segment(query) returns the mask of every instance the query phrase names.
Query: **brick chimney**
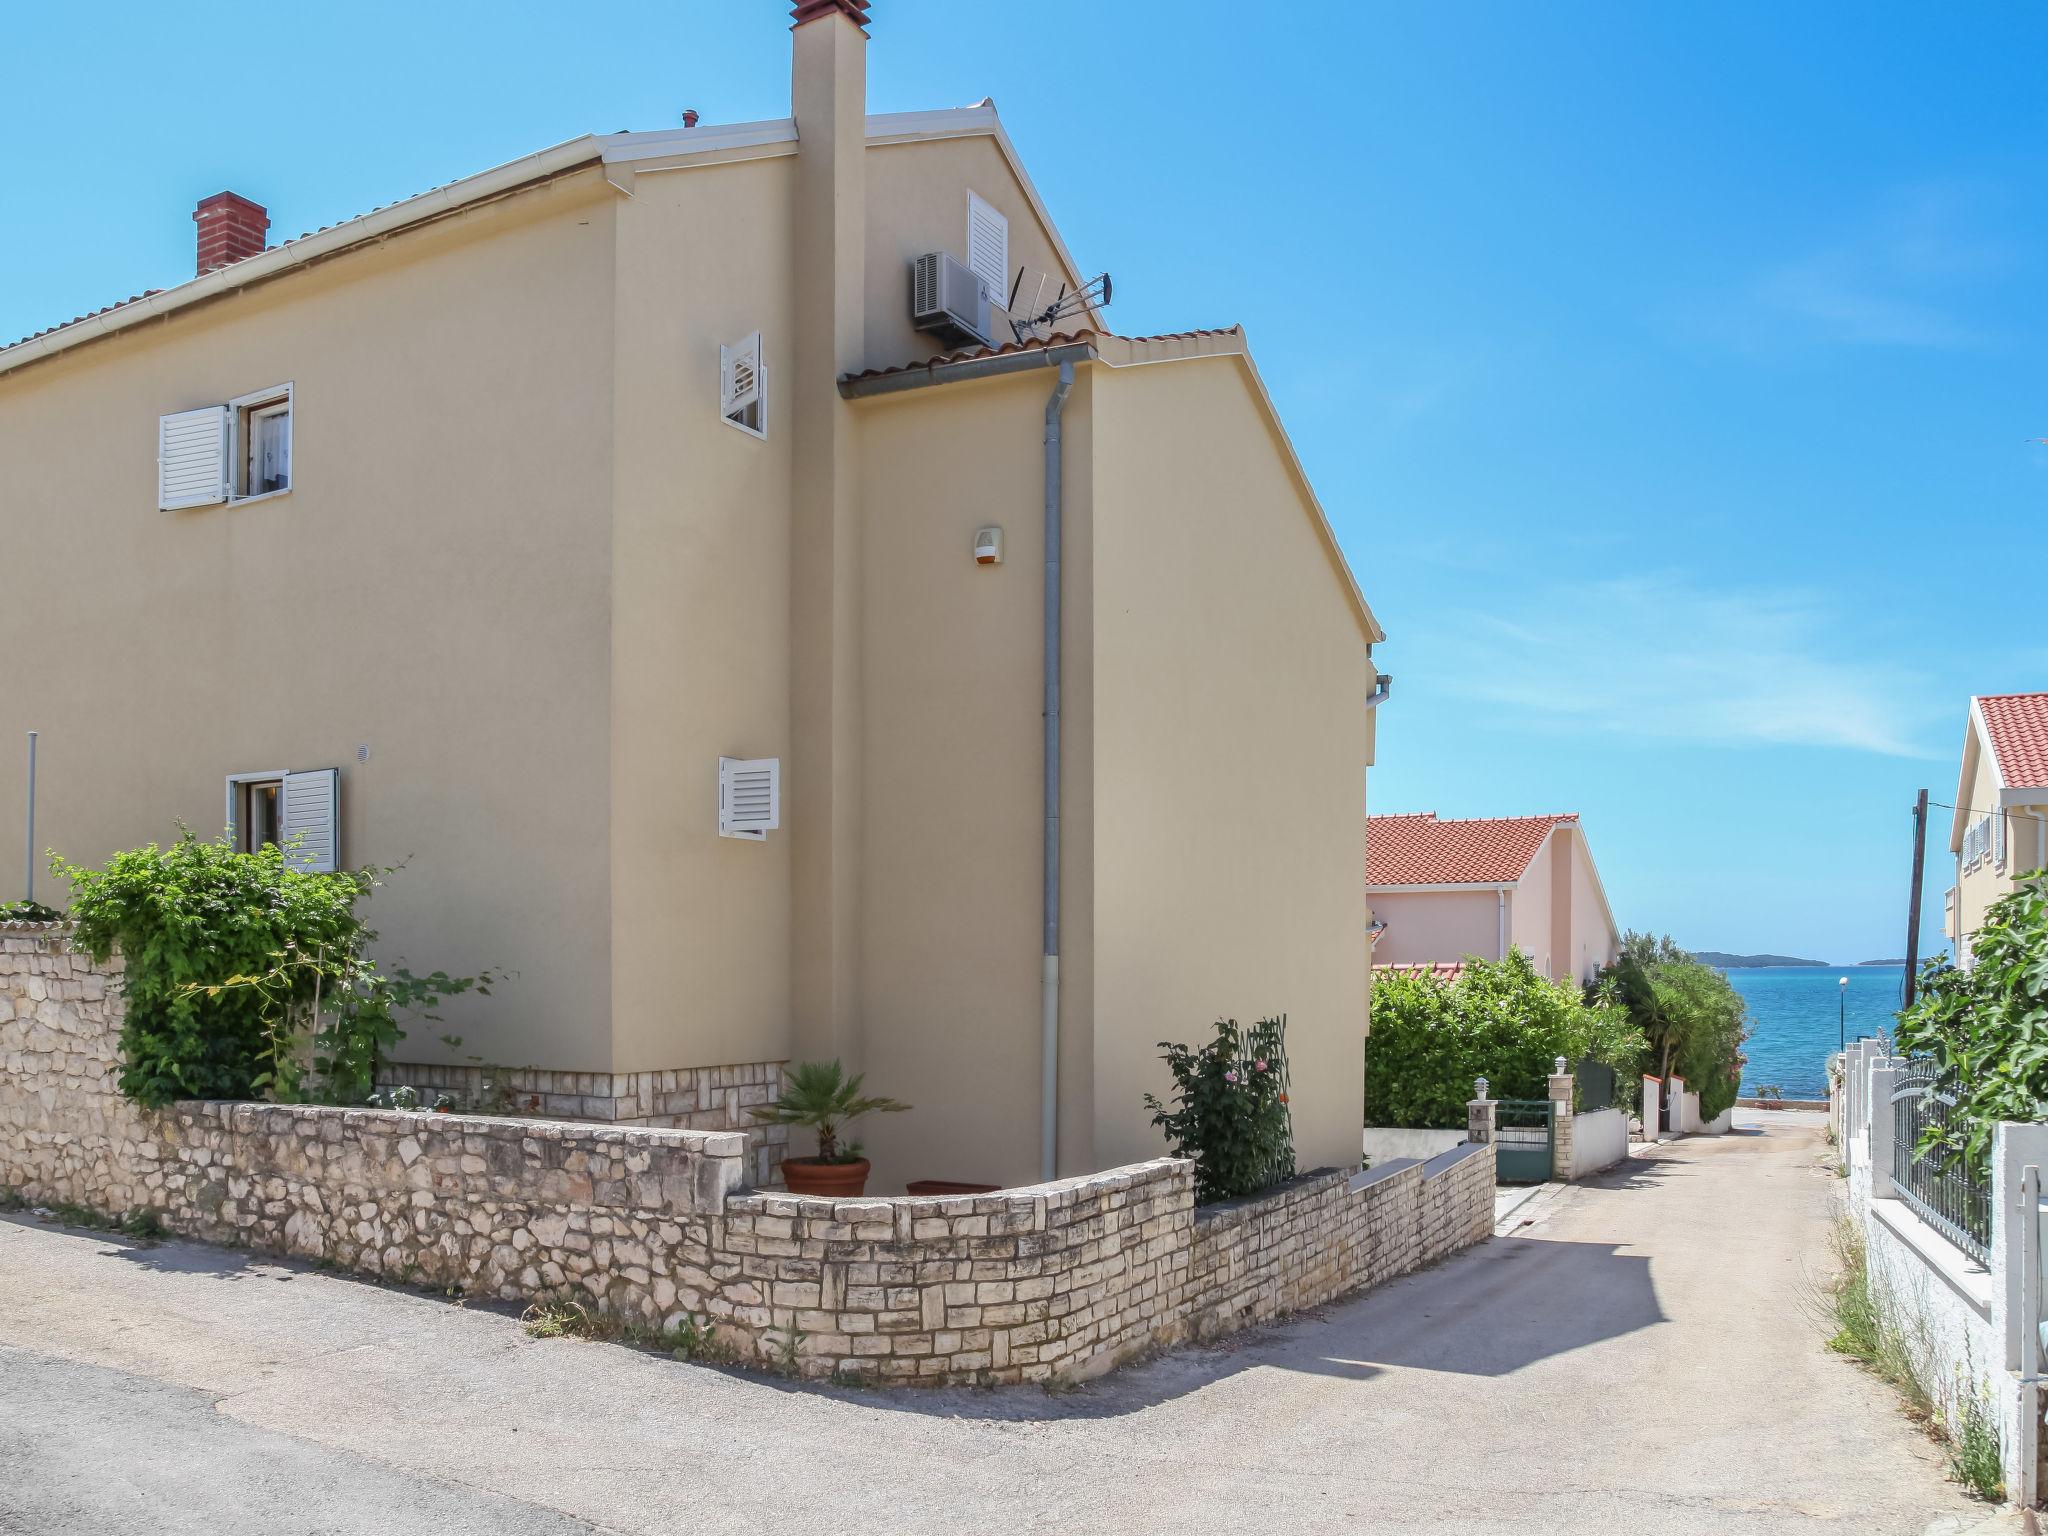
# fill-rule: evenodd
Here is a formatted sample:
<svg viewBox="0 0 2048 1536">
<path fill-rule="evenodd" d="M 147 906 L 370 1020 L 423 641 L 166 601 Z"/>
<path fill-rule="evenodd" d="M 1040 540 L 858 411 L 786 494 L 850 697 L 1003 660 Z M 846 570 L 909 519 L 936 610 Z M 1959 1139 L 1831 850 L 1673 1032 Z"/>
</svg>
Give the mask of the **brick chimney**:
<svg viewBox="0 0 2048 1536">
<path fill-rule="evenodd" d="M 202 275 L 259 253 L 266 247 L 269 220 L 265 208 L 233 192 L 224 191 L 199 201 L 192 218 L 197 226 L 197 275 Z"/>
</svg>

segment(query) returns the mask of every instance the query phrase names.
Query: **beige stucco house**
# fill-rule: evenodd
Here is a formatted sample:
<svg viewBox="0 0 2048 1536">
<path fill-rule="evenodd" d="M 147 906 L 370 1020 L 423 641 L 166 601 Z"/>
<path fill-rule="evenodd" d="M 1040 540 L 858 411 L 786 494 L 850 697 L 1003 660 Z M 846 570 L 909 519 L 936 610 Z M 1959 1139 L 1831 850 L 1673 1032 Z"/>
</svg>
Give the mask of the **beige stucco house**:
<svg viewBox="0 0 2048 1536">
<path fill-rule="evenodd" d="M 1587 982 L 1618 954 L 1620 938 L 1583 830 L 1576 814 L 1448 820 L 1423 813 L 1368 818 L 1367 885 L 1372 911 L 1373 965 L 1453 974 L 1464 958 L 1500 959 L 1514 946 L 1527 955 L 1541 973 L 1560 981 Z"/>
<path fill-rule="evenodd" d="M 1949 833 L 1956 878 L 1944 897 L 1944 929 L 1957 964 L 1967 967 L 1971 960 L 1971 942 L 1991 902 L 2013 889 L 2019 876 L 2048 866 L 2048 693 L 2021 693 L 1972 697 Z"/>
<path fill-rule="evenodd" d="M 1356 1161 L 1367 909 L 1357 878 L 1380 635 L 1236 329 L 1114 337 L 991 106 L 871 116 L 865 102 L 866 5 L 812 0 L 796 7 L 789 118 L 580 138 L 274 247 L 258 204 L 228 193 L 199 205 L 199 274 L 0 350 L 0 532 L 11 582 L 0 612 L 0 733 L 41 732 L 39 843 L 88 862 L 189 825 L 292 838 L 312 860 L 406 865 L 373 902 L 385 954 L 460 972 L 491 964 L 518 973 L 493 999 L 450 1015 L 466 1055 L 517 1068 L 551 1107 L 633 1122 L 716 1124 L 766 1095 L 781 1062 L 838 1056 L 916 1109 L 863 1128 L 880 1191 L 920 1176 L 1014 1184 L 1156 1154 L 1140 1095 L 1167 1088 L 1155 1042 L 1284 1009 L 1292 1021 L 1297 1139 L 1304 1166 Z M 23 867 L 21 818 L 0 816 L 0 870 Z M 448 1073 L 456 1058 L 411 1040 L 405 1073 Z M 0 803 L 21 804 L 19 754 L 7 752 Z"/>
</svg>

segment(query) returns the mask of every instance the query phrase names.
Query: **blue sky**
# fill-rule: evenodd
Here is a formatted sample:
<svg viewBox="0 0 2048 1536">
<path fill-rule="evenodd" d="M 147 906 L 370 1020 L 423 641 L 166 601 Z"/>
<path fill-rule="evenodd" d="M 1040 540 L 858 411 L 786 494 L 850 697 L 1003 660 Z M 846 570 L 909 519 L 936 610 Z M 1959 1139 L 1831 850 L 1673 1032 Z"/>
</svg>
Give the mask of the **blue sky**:
<svg viewBox="0 0 2048 1536">
<path fill-rule="evenodd" d="M 1379 656 L 1397 679 L 1370 788 L 1375 810 L 1582 813 L 1619 919 L 1705 948 L 1774 949 L 1847 962 L 1901 950 L 1912 793 L 1952 799 L 1967 694 L 2048 686 L 2038 601 L 2010 573 L 2048 509 L 2048 247 L 2048 8 L 1821 4 L 1352 6 L 877 0 L 869 80 L 876 111 L 995 101 L 1077 259 L 1116 275 L 1115 325 L 1131 333 L 1240 322 L 1389 639 Z M 15 147 L 0 258 L 0 331 L 10 338 L 190 272 L 195 200 L 228 186 L 269 206 L 275 234 L 295 234 L 583 132 L 777 116 L 787 111 L 786 7 L 764 0 L 576 14 L 553 5 L 13 7 L 0 126 Z M 1948 876 L 1938 852 L 1929 880 L 1930 943 Z"/>
</svg>

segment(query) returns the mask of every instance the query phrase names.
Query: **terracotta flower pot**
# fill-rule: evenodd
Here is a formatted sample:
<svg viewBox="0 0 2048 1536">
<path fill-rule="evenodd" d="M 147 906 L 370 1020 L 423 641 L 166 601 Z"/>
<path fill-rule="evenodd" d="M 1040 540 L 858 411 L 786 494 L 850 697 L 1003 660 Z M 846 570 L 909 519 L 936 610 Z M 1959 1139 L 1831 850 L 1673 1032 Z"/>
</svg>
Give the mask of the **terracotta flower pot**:
<svg viewBox="0 0 2048 1536">
<path fill-rule="evenodd" d="M 863 1194 L 871 1165 L 865 1158 L 847 1162 L 827 1163 L 815 1158 L 785 1158 L 781 1166 L 786 1187 L 790 1193 L 843 1198 L 858 1198 Z"/>
</svg>

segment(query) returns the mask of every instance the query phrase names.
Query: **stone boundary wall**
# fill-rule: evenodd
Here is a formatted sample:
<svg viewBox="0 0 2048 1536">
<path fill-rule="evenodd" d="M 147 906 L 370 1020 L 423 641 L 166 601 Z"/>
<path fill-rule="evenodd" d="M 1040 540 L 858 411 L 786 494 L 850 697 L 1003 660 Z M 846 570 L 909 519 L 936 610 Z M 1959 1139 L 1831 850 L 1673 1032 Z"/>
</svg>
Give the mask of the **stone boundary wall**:
<svg viewBox="0 0 2048 1536">
<path fill-rule="evenodd" d="M 145 1112 L 117 1094 L 114 1064 L 121 1015 L 117 979 L 70 951 L 61 930 L 0 930 L 0 1183 L 37 1202 L 75 1202 L 117 1215 L 144 1207 L 180 1234 L 334 1264 L 348 1270 L 514 1302 L 561 1295 L 651 1329 L 707 1319 L 747 1355 L 778 1362 L 790 1353 L 805 1376 L 850 1372 L 885 1381 L 1008 1382 L 1085 1378 L 1145 1350 L 1218 1335 L 1408 1273 L 1491 1233 L 1493 1149 L 1481 1143 L 1355 1175 L 1318 1172 L 1249 1200 L 1197 1210 L 1191 1162 L 1168 1159 L 990 1195 L 840 1200 L 744 1190 L 749 1151 L 741 1134 L 315 1106 L 190 1102 Z"/>
<path fill-rule="evenodd" d="M 1467 1143 L 1428 1160 L 1398 1159 L 1359 1175 L 1325 1170 L 1248 1199 L 1198 1209 L 1187 1306 L 1193 1337 L 1211 1338 L 1330 1300 L 1350 1290 L 1367 1288 L 1429 1264 L 1491 1235 L 1493 1223 L 1494 1166 L 1491 1146 Z"/>
<path fill-rule="evenodd" d="M 779 1183 L 781 1161 L 787 1150 L 789 1127 L 757 1124 L 747 1111 L 779 1096 L 786 1061 L 768 1061 L 655 1071 L 594 1073 L 523 1067 L 495 1067 L 389 1062 L 379 1072 L 379 1087 L 412 1086 L 427 1100 L 442 1091 L 467 1104 L 486 1098 L 494 1088 L 510 1093 L 522 1112 L 553 1118 L 658 1128 L 733 1131 L 747 1137 L 750 1183 Z"/>
</svg>

